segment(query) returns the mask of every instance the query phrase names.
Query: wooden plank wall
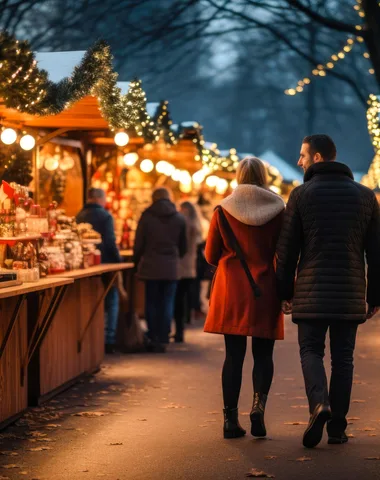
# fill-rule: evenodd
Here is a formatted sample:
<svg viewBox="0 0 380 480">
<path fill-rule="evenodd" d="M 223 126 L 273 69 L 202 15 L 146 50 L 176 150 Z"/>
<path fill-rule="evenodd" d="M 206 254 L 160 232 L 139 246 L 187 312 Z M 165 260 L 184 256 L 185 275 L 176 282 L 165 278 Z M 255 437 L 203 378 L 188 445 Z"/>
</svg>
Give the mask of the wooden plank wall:
<svg viewBox="0 0 380 480">
<path fill-rule="evenodd" d="M 77 343 L 80 332 L 80 325 L 78 320 L 81 300 L 79 294 L 76 282 L 68 287 L 66 293 L 40 349 L 40 393 L 42 396 L 48 393 L 72 379 L 76 377 L 81 373 L 80 366 L 80 359 L 77 350 Z M 46 293 L 46 302 L 50 301 L 54 291 L 50 290 Z"/>
<path fill-rule="evenodd" d="M 0 423 L 6 419 L 14 416 L 27 408 L 27 378 L 25 378 L 24 387 L 21 386 L 20 375 L 21 365 L 27 350 L 27 310 L 25 302 L 21 309 L 11 336 L 10 337 L 6 349 L 0 362 Z M 3 339 L 15 306 L 18 296 L 0 300 L 0 343 Z"/>
<path fill-rule="evenodd" d="M 99 307 L 95 316 L 83 340 L 81 355 L 81 372 L 92 372 L 99 367 L 103 360 L 104 356 L 104 325 L 105 321 L 104 310 L 104 302 Z M 104 286 L 100 277 L 90 277 L 75 281 L 79 285 L 81 302 L 80 305 L 80 318 L 81 332 L 83 332 L 97 301 L 101 296 L 104 290 Z"/>
<path fill-rule="evenodd" d="M 94 371 L 102 362 L 104 355 L 104 304 L 100 306 L 94 319 L 83 340 L 81 352 L 79 354 L 77 348 L 78 342 L 90 317 L 93 308 L 104 289 L 100 277 L 91 277 L 76 280 L 74 284 L 70 285 L 48 332 L 41 346 L 40 353 L 40 393 L 42 397 L 83 373 Z"/>
</svg>

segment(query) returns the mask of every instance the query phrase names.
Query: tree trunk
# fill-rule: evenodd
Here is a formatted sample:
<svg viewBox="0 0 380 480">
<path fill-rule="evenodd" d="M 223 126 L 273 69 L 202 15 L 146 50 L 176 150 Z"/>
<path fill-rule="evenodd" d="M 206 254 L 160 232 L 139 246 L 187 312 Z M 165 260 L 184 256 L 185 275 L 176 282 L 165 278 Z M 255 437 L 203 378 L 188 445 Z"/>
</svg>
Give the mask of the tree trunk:
<svg viewBox="0 0 380 480">
<path fill-rule="evenodd" d="M 363 8 L 365 12 L 366 16 L 366 23 L 368 27 L 368 31 L 366 32 L 365 39 L 366 44 L 371 60 L 374 69 L 377 82 L 380 90 L 380 7 L 379 0 L 363 0 Z"/>
</svg>

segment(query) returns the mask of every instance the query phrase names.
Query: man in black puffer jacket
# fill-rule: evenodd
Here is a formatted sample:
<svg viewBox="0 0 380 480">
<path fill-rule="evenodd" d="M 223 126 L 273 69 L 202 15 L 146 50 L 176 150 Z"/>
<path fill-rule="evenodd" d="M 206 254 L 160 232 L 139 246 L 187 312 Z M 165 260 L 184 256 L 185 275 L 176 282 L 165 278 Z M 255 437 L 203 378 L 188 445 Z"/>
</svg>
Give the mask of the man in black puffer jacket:
<svg viewBox="0 0 380 480">
<path fill-rule="evenodd" d="M 289 199 L 282 232 L 278 245 L 277 273 L 279 294 L 283 302 L 284 313 L 292 313 L 294 322 L 298 324 L 298 330 L 301 360 L 311 417 L 302 442 L 311 449 L 321 441 L 326 421 L 330 443 L 346 443 L 348 439 L 345 433 L 353 378 L 353 355 L 358 325 L 370 318 L 380 309 L 380 217 L 377 199 L 371 190 L 355 182 L 349 167 L 336 161 L 336 148 L 331 138 L 325 135 L 314 135 L 304 139 L 298 164 L 305 170 L 304 184 L 293 191 Z M 326 334 L 329 328 L 332 363 L 331 381 L 329 390 L 323 362 Z M 367 284 L 365 255 L 367 259 Z"/>
</svg>

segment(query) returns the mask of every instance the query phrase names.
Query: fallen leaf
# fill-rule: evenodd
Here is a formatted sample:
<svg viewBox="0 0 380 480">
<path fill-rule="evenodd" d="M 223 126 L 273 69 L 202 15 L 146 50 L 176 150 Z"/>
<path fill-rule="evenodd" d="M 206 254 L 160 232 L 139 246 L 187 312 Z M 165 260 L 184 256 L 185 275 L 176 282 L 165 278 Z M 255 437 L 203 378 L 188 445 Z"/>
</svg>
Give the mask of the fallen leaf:
<svg viewBox="0 0 380 480">
<path fill-rule="evenodd" d="M 7 465 L 2 465 L 1 468 L 8 469 L 12 469 L 21 468 L 21 466 L 16 464 L 5 464 Z"/>
<path fill-rule="evenodd" d="M 355 438 L 355 435 L 351 434 L 347 434 L 347 437 L 350 438 Z"/>
<path fill-rule="evenodd" d="M 360 418 L 358 417 L 349 417 L 348 416 L 347 421 L 353 421 L 360 420 Z"/>
<path fill-rule="evenodd" d="M 307 405 L 294 405 L 292 406 L 291 407 L 291 408 L 296 409 L 306 409 L 310 407 Z"/>
<path fill-rule="evenodd" d="M 308 425 L 308 422 L 298 421 L 294 421 L 296 422 L 284 422 L 284 425 L 296 425 L 294 426 L 303 425 Z"/>
<path fill-rule="evenodd" d="M 145 422 L 148 420 L 145 418 L 141 418 L 143 419 L 138 419 L 138 421 Z"/>
<path fill-rule="evenodd" d="M 258 478 L 275 478 L 275 476 L 273 475 L 267 474 L 266 472 L 258 470 L 259 469 L 253 469 L 245 475 L 247 476 L 245 477 L 253 478 L 251 477 Z"/>
<path fill-rule="evenodd" d="M 37 447 L 33 448 L 27 449 L 27 451 L 34 452 L 44 451 L 48 450 L 52 450 L 52 448 L 50 447 Z"/>
<path fill-rule="evenodd" d="M 297 458 L 296 461 L 299 462 L 305 462 L 313 460 L 309 457 L 303 456 L 304 457 Z"/>
<path fill-rule="evenodd" d="M 279 458 L 276 456 L 265 456 L 264 458 L 267 460 L 273 460 Z"/>
<path fill-rule="evenodd" d="M 1 450 L 0 455 L 7 456 L 19 456 L 19 453 L 12 451 L 2 451 Z"/>
<path fill-rule="evenodd" d="M 113 446 L 119 446 L 124 444 L 120 442 L 115 442 L 117 443 L 111 443 L 108 445 Z"/>
<path fill-rule="evenodd" d="M 107 415 L 103 412 L 92 411 L 94 412 L 89 411 L 91 412 L 79 412 L 71 415 L 71 416 L 75 416 L 92 418 L 104 416 Z"/>
<path fill-rule="evenodd" d="M 361 400 L 355 399 L 357 400 L 352 400 L 352 403 L 366 403 L 366 401 L 365 400 Z"/>
<path fill-rule="evenodd" d="M 380 460 L 380 456 L 375 456 L 377 457 L 365 457 L 366 460 Z"/>
</svg>

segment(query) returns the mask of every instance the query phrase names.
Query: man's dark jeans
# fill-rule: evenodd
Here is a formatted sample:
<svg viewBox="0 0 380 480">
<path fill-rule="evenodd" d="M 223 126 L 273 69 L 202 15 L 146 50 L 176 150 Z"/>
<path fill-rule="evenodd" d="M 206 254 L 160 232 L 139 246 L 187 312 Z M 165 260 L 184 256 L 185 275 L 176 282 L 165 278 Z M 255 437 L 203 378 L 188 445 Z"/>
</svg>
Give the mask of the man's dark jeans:
<svg viewBox="0 0 380 480">
<path fill-rule="evenodd" d="M 148 337 L 155 343 L 169 343 L 169 336 L 174 310 L 175 297 L 177 285 L 177 281 L 155 280 L 149 280 L 145 282 L 145 315 L 148 327 Z"/>
<path fill-rule="evenodd" d="M 301 360 L 307 396 L 309 401 L 310 412 L 311 414 L 319 403 L 330 404 L 332 412 L 332 419 L 329 423 L 327 428 L 330 436 L 338 436 L 342 434 L 347 426 L 346 416 L 349 409 L 353 378 L 353 356 L 358 325 L 346 322 L 337 322 L 299 321 L 298 326 L 298 332 Z M 330 333 L 331 371 L 330 389 L 328 390 L 326 374 L 323 361 L 325 350 L 325 343 L 326 335 L 328 328 Z"/>
</svg>

